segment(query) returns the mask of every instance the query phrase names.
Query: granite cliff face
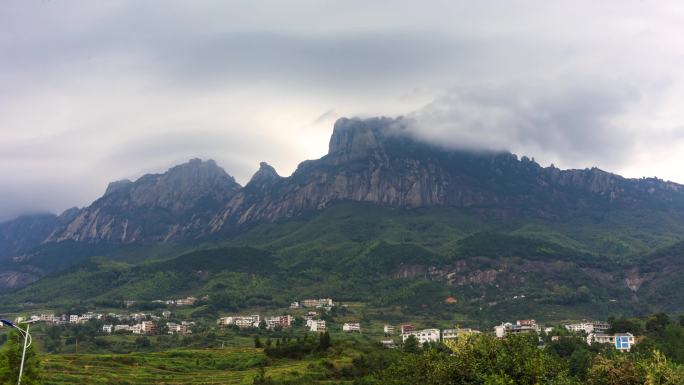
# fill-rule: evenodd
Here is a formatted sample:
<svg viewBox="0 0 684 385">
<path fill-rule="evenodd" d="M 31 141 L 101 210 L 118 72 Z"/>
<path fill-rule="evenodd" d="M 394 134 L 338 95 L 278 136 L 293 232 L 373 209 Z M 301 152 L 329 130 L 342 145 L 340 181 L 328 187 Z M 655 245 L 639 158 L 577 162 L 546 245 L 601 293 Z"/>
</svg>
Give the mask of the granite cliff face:
<svg viewBox="0 0 684 385">
<path fill-rule="evenodd" d="M 505 216 L 520 210 L 555 217 L 578 211 L 609 206 L 618 207 L 669 207 L 680 209 L 684 207 L 684 186 L 655 179 L 631 180 L 597 169 L 575 170 L 561 170 L 554 167 L 544 168 L 526 157 L 519 159 L 511 153 L 482 153 L 448 150 L 414 140 L 406 128 L 403 119 L 376 118 L 367 120 L 355 119 L 341 119 L 336 122 L 327 155 L 319 160 L 303 162 L 291 177 L 281 179 L 273 170 L 268 178 L 261 178 L 262 169 L 254 178 L 259 180 L 268 179 L 268 184 L 261 183 L 259 188 L 245 189 L 231 200 L 210 223 L 212 233 L 255 221 L 272 221 L 323 208 L 333 202 L 343 200 L 361 201 L 400 208 L 439 206 L 471 207 L 496 211 Z"/>
<path fill-rule="evenodd" d="M 103 196 L 88 207 L 80 210 L 74 218 L 64 225 L 56 227 L 44 241 L 48 242 L 59 242 L 68 240 L 94 242 L 99 241 L 130 243 L 162 242 L 203 232 L 216 209 L 224 204 L 239 191 L 240 187 L 234 179 L 212 161 L 203 161 L 195 158 L 187 163 L 172 168 L 163 174 L 153 174 L 144 176 L 134 182 L 126 180 L 111 183 Z"/>
<path fill-rule="evenodd" d="M 86 208 L 70 210 L 58 217 L 53 215 L 20 219 L 0 225 L 0 257 L 17 255 L 40 244 L 66 241 L 124 243 L 156 243 L 213 236 L 238 229 L 247 224 L 274 221 L 321 209 L 337 201 L 352 200 L 405 209 L 434 206 L 464 207 L 488 211 L 504 217 L 524 212 L 546 217 L 561 217 L 577 212 L 599 209 L 658 208 L 684 212 L 684 186 L 656 179 L 628 179 L 597 169 L 563 170 L 553 167 L 544 168 L 532 160 L 507 153 L 479 152 L 451 150 L 422 142 L 414 138 L 403 119 L 376 118 L 364 119 L 339 119 L 335 124 L 327 155 L 320 159 L 303 162 L 290 177 L 282 177 L 266 162 L 243 188 L 229 175 L 212 161 L 192 160 L 160 174 L 146 175 L 135 181 L 124 180 L 111 183 L 103 196 Z"/>
</svg>

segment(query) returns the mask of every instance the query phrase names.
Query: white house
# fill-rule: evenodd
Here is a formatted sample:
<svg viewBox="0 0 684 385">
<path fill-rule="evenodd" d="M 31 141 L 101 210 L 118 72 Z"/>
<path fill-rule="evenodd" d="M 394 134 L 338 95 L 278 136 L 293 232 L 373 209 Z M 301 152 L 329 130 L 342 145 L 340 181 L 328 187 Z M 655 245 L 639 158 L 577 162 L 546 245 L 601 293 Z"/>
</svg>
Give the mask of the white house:
<svg viewBox="0 0 684 385">
<path fill-rule="evenodd" d="M 283 315 L 285 316 L 266 317 L 265 319 L 266 325 L 268 329 L 273 329 L 277 327 L 287 328 L 291 326 L 294 321 L 294 317 L 290 315 Z"/>
<path fill-rule="evenodd" d="M 127 325 L 115 325 L 114 328 L 114 332 L 121 331 L 131 331 L 131 326 Z"/>
<path fill-rule="evenodd" d="M 405 333 L 401 335 L 403 343 L 412 335 L 416 338 L 419 344 L 422 344 L 426 342 L 440 342 L 440 329 L 425 329 L 421 330 L 412 331 Z"/>
<path fill-rule="evenodd" d="M 236 325 L 240 328 L 247 328 L 258 327 L 261 319 L 260 315 L 253 315 L 249 316 L 237 316 L 221 317 L 216 323 L 220 326 Z"/>
<path fill-rule="evenodd" d="M 611 344 L 619 351 L 625 352 L 626 351 L 630 351 L 632 346 L 636 343 L 635 337 L 630 333 L 604 334 L 605 333 L 592 333 L 587 336 L 587 343 L 590 345 L 594 343 L 607 344 Z"/>
<path fill-rule="evenodd" d="M 566 329 L 572 332 L 583 332 L 587 334 L 596 333 L 604 333 L 611 327 L 607 322 L 595 321 L 587 321 L 585 320 L 579 323 L 564 325 Z"/>
<path fill-rule="evenodd" d="M 113 325 L 109 324 L 107 325 L 103 325 L 102 330 L 105 333 L 111 334 L 113 330 Z"/>
<path fill-rule="evenodd" d="M 494 327 L 495 333 L 497 338 L 504 338 L 508 334 L 514 334 L 534 332 L 540 333 L 541 327 L 536 324 L 535 320 L 518 320 L 515 324 L 507 323 L 503 323 L 500 325 Z"/>
<path fill-rule="evenodd" d="M 300 303 L 297 301 L 290 303 L 290 309 L 299 309 L 300 307 Z"/>
<path fill-rule="evenodd" d="M 359 333 L 361 332 L 361 328 L 359 323 L 344 323 L 343 326 L 342 330 L 345 332 L 349 332 L 349 333 L 353 332 L 357 332 Z"/>
<path fill-rule="evenodd" d="M 302 306 L 305 307 L 326 308 L 329 308 L 333 306 L 333 300 L 329 298 L 321 298 L 319 299 L 307 299 L 303 301 L 302 302 Z"/>
<path fill-rule="evenodd" d="M 458 337 L 458 331 L 455 329 L 443 329 L 441 335 L 443 340 L 452 339 L 454 339 Z"/>
<path fill-rule="evenodd" d="M 77 315 L 70 315 L 69 318 L 69 322 L 72 323 L 77 323 L 79 320 L 79 316 Z"/>
<path fill-rule="evenodd" d="M 395 332 L 395 327 L 387 324 L 386 326 L 385 324 L 383 330 L 385 335 L 393 335 Z"/>
<path fill-rule="evenodd" d="M 183 334 L 191 334 L 192 332 L 189 327 L 188 323 L 184 322 L 181 324 L 174 323 L 170 322 L 167 322 L 166 325 L 168 330 L 167 333 L 170 334 L 174 334 L 178 333 Z"/>
<path fill-rule="evenodd" d="M 324 320 L 308 320 L 307 323 L 307 327 L 309 327 L 309 331 L 314 332 L 325 332 L 326 330 L 326 321 Z"/>
</svg>

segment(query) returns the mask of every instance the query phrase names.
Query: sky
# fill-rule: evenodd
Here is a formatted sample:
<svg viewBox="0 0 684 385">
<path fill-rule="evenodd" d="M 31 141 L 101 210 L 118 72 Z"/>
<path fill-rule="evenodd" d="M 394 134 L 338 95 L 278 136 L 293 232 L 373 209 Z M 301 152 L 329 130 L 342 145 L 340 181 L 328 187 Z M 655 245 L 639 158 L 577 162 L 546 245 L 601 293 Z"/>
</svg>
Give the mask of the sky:
<svg viewBox="0 0 684 385">
<path fill-rule="evenodd" d="M 109 181 L 157 172 L 192 158 L 214 159 L 243 185 L 265 160 L 282 175 L 291 175 L 299 162 L 324 156 L 334 121 L 340 117 L 409 116 L 417 137 L 456 148 L 507 150 L 535 158 L 539 163 L 564 168 L 598 167 L 630 177 L 655 176 L 684 183 L 684 46 L 684 4 L 680 1 L 619 0 L 591 1 L 366 1 L 291 0 L 264 1 L 107 1 L 7 0 L 0 2 L 0 222 L 24 213 L 53 212 L 88 204 L 103 193 Z"/>
</svg>

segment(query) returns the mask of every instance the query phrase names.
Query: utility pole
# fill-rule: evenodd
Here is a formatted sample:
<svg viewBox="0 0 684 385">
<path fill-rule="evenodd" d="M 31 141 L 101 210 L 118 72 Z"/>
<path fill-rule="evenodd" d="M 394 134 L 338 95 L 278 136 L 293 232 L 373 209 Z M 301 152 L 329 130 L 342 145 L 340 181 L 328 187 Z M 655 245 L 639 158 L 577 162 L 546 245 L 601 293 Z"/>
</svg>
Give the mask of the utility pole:
<svg viewBox="0 0 684 385">
<path fill-rule="evenodd" d="M 19 375 L 18 381 L 18 385 L 21 385 L 21 381 L 23 373 L 24 364 L 27 347 L 28 341 L 29 330 L 30 324 L 27 323 L 25 332 L 26 332 L 24 344 L 23 349 Z"/>
</svg>

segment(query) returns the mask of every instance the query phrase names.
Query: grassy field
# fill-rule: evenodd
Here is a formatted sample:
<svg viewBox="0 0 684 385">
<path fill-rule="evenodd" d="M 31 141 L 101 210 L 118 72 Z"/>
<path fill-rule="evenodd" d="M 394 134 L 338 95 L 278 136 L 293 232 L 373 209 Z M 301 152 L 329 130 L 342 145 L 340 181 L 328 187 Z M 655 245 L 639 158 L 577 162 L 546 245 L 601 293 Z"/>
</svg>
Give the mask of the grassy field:
<svg viewBox="0 0 684 385">
<path fill-rule="evenodd" d="M 349 360 L 344 357 L 333 359 L 311 359 L 298 361 L 290 360 L 274 360 L 267 358 L 260 349 L 242 348 L 228 348 L 224 349 L 176 350 L 151 353 L 136 353 L 119 355 L 105 354 L 55 355 L 46 355 L 42 357 L 42 363 L 44 375 L 43 384 L 251 384 L 260 367 L 265 367 L 266 375 L 274 378 L 292 380 L 294 384 L 299 380 L 313 380 L 325 377 L 325 365 L 339 365 Z"/>
</svg>

